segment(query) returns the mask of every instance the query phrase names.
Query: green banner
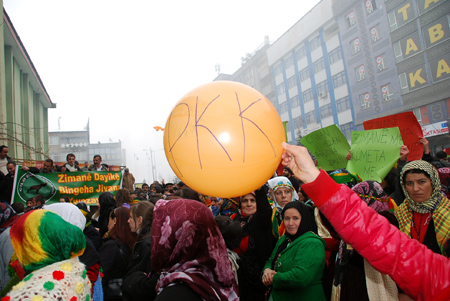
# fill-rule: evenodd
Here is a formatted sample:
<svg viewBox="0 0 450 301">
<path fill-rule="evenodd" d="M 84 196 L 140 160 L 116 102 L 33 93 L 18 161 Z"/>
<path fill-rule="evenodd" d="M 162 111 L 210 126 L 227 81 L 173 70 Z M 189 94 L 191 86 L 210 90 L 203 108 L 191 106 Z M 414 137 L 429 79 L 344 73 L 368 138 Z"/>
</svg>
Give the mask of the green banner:
<svg viewBox="0 0 450 301">
<path fill-rule="evenodd" d="M 43 195 L 47 205 L 58 202 L 62 196 L 67 196 L 71 202 L 75 204 L 82 201 L 89 205 L 98 205 L 98 198 L 102 192 L 111 192 L 114 196 L 121 186 L 122 174 L 120 171 L 102 171 L 59 173 L 44 173 L 34 174 L 30 172 L 24 171 L 18 166 L 14 181 L 13 202 L 22 202 L 26 204 L 27 199 L 31 198 L 39 194 Z"/>
<path fill-rule="evenodd" d="M 318 164 L 323 170 L 329 171 L 344 168 L 346 167 L 347 163 L 346 157 L 350 148 L 350 146 L 346 138 L 340 130 L 337 125 L 334 124 L 315 131 L 307 135 L 301 139 L 301 143 L 316 156 Z"/>
<path fill-rule="evenodd" d="M 348 163 L 347 168 L 350 172 L 358 174 L 363 181 L 372 180 L 382 183 L 381 182 L 396 163 L 400 156 L 400 147 L 404 144 L 398 127 L 390 128 L 362 131 L 351 131 L 351 138 L 352 142 L 351 149 L 351 159 Z"/>
</svg>

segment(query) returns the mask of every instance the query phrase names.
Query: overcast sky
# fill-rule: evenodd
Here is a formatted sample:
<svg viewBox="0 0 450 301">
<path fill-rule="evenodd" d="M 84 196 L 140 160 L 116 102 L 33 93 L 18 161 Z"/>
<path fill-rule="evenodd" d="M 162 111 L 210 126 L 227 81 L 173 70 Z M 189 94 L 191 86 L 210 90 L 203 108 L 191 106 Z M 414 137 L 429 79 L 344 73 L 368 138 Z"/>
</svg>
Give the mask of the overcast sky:
<svg viewBox="0 0 450 301">
<path fill-rule="evenodd" d="M 198 86 L 211 81 L 217 76 L 215 65 L 220 64 L 222 73 L 232 74 L 240 67 L 241 57 L 252 52 L 263 43 L 266 35 L 273 42 L 291 27 L 319 1 L 291 0 L 272 1 L 258 0 L 203 1 L 105 0 L 79 0 L 75 1 L 57 0 L 4 0 L 4 7 L 35 66 L 53 103 L 57 104 L 57 109 L 49 109 L 49 131 L 83 130 L 89 118 L 91 143 L 121 140 L 127 154 L 127 165 L 135 176 L 137 182 L 150 181 L 149 160 L 144 149 L 155 150 L 157 177 L 170 182 L 175 176 L 165 158 L 163 147 L 163 132 L 154 130 L 153 126 L 163 127 L 173 107 L 183 95 Z"/>
</svg>

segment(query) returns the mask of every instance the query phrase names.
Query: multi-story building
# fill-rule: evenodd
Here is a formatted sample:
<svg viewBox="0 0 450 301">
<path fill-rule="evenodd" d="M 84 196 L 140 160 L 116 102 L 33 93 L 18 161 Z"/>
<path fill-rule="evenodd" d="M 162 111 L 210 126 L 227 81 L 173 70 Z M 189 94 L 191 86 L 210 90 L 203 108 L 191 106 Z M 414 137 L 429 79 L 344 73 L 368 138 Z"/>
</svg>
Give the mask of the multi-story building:
<svg viewBox="0 0 450 301">
<path fill-rule="evenodd" d="M 122 147 L 121 141 L 117 142 L 101 143 L 100 141 L 97 143 L 90 143 L 90 135 L 89 122 L 85 131 L 65 131 L 49 132 L 49 137 L 50 151 L 49 149 L 50 158 L 57 162 L 66 162 L 66 158 L 67 154 L 72 153 L 76 156 L 76 158 L 81 168 L 86 160 L 92 165 L 94 155 L 98 155 L 102 156 L 102 163 L 115 166 L 126 166 L 126 156 L 125 151 Z"/>
<path fill-rule="evenodd" d="M 243 61 L 242 67 L 232 75 L 219 75 L 216 80 L 223 79 L 234 80 L 257 87 L 256 83 L 248 84 L 247 70 L 252 70 L 252 77 L 261 79 L 260 90 L 275 105 L 283 121 L 288 121 L 287 134 L 290 143 L 315 130 L 333 124 L 337 124 L 349 141 L 353 130 L 363 130 L 363 121 L 407 111 L 414 111 L 434 151 L 450 146 L 447 134 L 450 105 L 450 1 L 439 0 L 323 0 L 272 44 L 263 48 L 267 53 L 258 53 L 261 60 L 267 58 L 270 75 L 256 75 L 260 71 L 255 60 Z M 262 82 L 271 76 L 273 85 Z"/>
<path fill-rule="evenodd" d="M 6 12 L 2 9 L 2 30 L 0 30 L 0 73 L 0 143 L 9 146 L 9 155 L 20 163 L 24 160 L 44 160 L 48 153 L 48 116 L 47 109 L 57 107 L 51 100 L 39 75 Z"/>
</svg>

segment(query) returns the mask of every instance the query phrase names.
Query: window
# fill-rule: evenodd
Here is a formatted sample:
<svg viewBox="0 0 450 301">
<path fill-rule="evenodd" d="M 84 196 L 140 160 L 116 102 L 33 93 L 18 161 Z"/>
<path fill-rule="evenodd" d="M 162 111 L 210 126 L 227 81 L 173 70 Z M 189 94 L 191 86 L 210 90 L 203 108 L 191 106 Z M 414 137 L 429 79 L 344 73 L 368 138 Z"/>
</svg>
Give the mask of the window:
<svg viewBox="0 0 450 301">
<path fill-rule="evenodd" d="M 364 65 L 361 65 L 355 68 L 355 74 L 356 80 L 357 82 L 361 81 L 365 79 L 365 69 Z"/>
<path fill-rule="evenodd" d="M 296 86 L 296 80 L 295 76 L 291 76 L 288 80 L 288 89 L 290 89 Z"/>
<path fill-rule="evenodd" d="M 326 96 L 328 91 L 328 84 L 327 80 L 326 80 L 322 82 L 317 84 L 317 91 L 320 98 L 320 95 L 322 95 L 322 97 Z"/>
<path fill-rule="evenodd" d="M 380 37 L 376 26 L 375 26 L 371 28 L 370 31 L 372 39 L 372 43 L 374 43 L 378 41 L 379 39 L 380 41 Z"/>
<path fill-rule="evenodd" d="M 321 118 L 324 118 L 332 115 L 332 111 L 331 104 L 327 104 L 327 105 L 320 107 Z"/>
<path fill-rule="evenodd" d="M 368 15 L 375 11 L 377 8 L 375 0 L 366 0 L 365 3 L 366 11 L 367 15 Z"/>
<path fill-rule="evenodd" d="M 305 80 L 310 78 L 310 76 L 308 68 L 303 68 L 305 69 L 300 70 L 299 75 L 300 76 L 300 80 L 301 82 L 305 81 Z"/>
<path fill-rule="evenodd" d="M 413 109 L 413 112 L 417 119 L 420 125 L 421 124 L 422 126 L 422 117 L 421 113 L 420 108 L 417 108 Z"/>
<path fill-rule="evenodd" d="M 296 129 L 299 129 L 302 125 L 303 120 L 300 116 L 293 119 L 294 128 Z"/>
<path fill-rule="evenodd" d="M 359 52 L 360 50 L 360 42 L 359 38 L 357 38 L 355 39 L 350 42 L 351 46 L 351 51 L 352 55 L 353 55 Z"/>
<path fill-rule="evenodd" d="M 282 114 L 288 111 L 288 104 L 289 103 L 285 102 L 281 104 L 280 105 L 280 114 Z"/>
<path fill-rule="evenodd" d="M 361 108 L 362 110 L 370 108 L 370 97 L 369 93 L 365 93 L 360 95 L 359 94 L 359 99 L 361 104 Z"/>
<path fill-rule="evenodd" d="M 299 96 L 297 95 L 293 97 L 290 100 L 291 104 L 291 108 L 295 108 L 299 106 L 300 104 L 299 100 Z"/>
<path fill-rule="evenodd" d="M 318 36 L 314 38 L 310 41 L 310 45 L 311 51 L 312 51 L 316 49 L 321 46 L 320 37 Z"/>
<path fill-rule="evenodd" d="M 296 52 L 297 58 L 297 60 L 301 60 L 304 57 L 306 57 L 306 52 L 305 47 L 303 47 L 299 48 Z"/>
<path fill-rule="evenodd" d="M 49 145 L 59 145 L 59 136 L 49 136 Z"/>
<path fill-rule="evenodd" d="M 265 87 L 271 84 L 272 78 L 268 76 L 264 78 L 261 83 L 262 83 L 262 87 Z"/>
<path fill-rule="evenodd" d="M 280 75 L 282 72 L 282 68 L 281 64 L 278 65 L 274 67 L 274 72 L 275 76 Z"/>
<path fill-rule="evenodd" d="M 381 85 L 381 89 L 383 100 L 384 101 L 386 102 L 391 100 L 393 99 L 393 95 L 390 91 L 391 89 L 391 85 L 390 83 L 382 86 Z"/>
<path fill-rule="evenodd" d="M 330 65 L 340 60 L 341 60 L 342 56 L 341 55 L 341 48 L 340 46 L 329 52 L 329 61 Z"/>
<path fill-rule="evenodd" d="M 316 60 L 313 64 L 314 73 L 318 73 L 319 72 L 325 68 L 325 65 L 323 57 L 319 58 L 321 59 Z"/>
<path fill-rule="evenodd" d="M 385 66 L 384 57 L 384 52 L 383 54 L 376 57 L 375 59 L 377 68 L 377 72 L 380 72 L 388 68 Z"/>
<path fill-rule="evenodd" d="M 307 102 L 313 99 L 313 94 L 312 89 L 309 89 L 303 92 L 303 101 L 306 102 Z"/>
<path fill-rule="evenodd" d="M 349 28 L 355 25 L 356 24 L 356 20 L 355 13 L 352 11 L 350 12 L 346 15 L 345 20 L 347 27 L 348 28 Z"/>
<path fill-rule="evenodd" d="M 345 97 L 340 99 L 339 98 L 336 102 L 337 108 L 337 112 L 342 112 L 351 108 L 351 105 L 350 100 L 348 96 Z"/>
<path fill-rule="evenodd" d="M 336 74 L 332 77 L 333 83 L 333 87 L 336 88 L 343 85 L 347 83 L 346 80 L 346 78 L 345 71 L 342 71 Z"/>
<path fill-rule="evenodd" d="M 293 57 L 292 56 L 288 57 L 285 61 L 285 68 L 287 69 L 292 66 L 293 66 L 294 62 Z"/>
<path fill-rule="evenodd" d="M 277 88 L 277 94 L 280 95 L 284 94 L 285 92 L 285 87 L 283 82 L 282 84 L 278 85 Z"/>
<path fill-rule="evenodd" d="M 347 140 L 350 140 L 351 138 L 351 132 L 353 129 L 353 127 L 352 122 L 347 123 L 342 125 L 340 125 L 340 129 L 342 133 L 343 133 Z"/>
<path fill-rule="evenodd" d="M 317 123 L 317 121 L 315 111 L 312 111 L 306 114 L 306 120 L 307 124 L 316 123 Z"/>
</svg>

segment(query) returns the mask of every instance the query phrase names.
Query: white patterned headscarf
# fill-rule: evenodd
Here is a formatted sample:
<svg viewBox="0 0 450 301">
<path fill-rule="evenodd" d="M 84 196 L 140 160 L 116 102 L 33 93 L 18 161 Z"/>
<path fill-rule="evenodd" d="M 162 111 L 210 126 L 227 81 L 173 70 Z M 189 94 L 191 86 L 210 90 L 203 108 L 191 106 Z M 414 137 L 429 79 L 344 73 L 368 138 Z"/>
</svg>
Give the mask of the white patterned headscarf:
<svg viewBox="0 0 450 301">
<path fill-rule="evenodd" d="M 278 176 L 278 177 L 273 178 L 268 181 L 269 186 L 272 190 L 272 198 L 275 206 L 280 213 L 283 208 L 276 202 L 275 193 L 275 192 L 278 188 L 283 187 L 289 188 L 292 192 L 292 200 L 290 201 L 298 200 L 299 198 L 297 193 L 294 188 L 292 184 L 287 177 L 282 176 Z"/>
</svg>

